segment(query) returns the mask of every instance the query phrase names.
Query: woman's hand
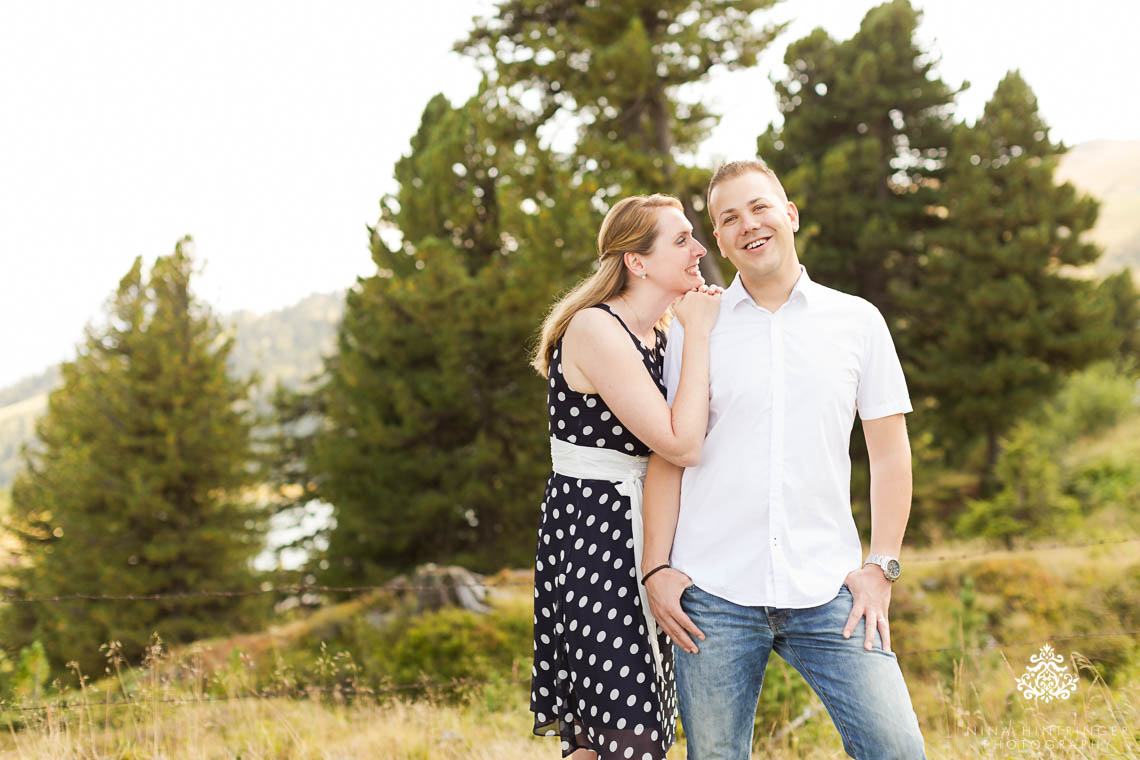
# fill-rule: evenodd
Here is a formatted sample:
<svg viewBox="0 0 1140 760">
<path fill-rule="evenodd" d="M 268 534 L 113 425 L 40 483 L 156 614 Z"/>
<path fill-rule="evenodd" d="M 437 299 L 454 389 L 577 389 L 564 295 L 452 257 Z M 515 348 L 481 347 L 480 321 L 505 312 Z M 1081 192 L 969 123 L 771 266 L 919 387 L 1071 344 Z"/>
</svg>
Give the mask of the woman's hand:
<svg viewBox="0 0 1140 760">
<path fill-rule="evenodd" d="M 719 315 L 722 290 L 715 286 L 702 285 L 699 289 L 686 293 L 673 304 L 674 313 L 687 333 L 698 334 L 702 333 L 707 334 L 715 324 Z"/>
</svg>

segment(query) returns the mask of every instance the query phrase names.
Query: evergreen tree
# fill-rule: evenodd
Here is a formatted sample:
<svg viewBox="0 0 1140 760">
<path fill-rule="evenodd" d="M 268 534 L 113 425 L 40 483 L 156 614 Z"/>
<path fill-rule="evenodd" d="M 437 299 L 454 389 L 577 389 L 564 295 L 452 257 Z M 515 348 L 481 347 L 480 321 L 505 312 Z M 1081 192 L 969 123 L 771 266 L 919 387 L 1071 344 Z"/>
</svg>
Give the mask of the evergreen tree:
<svg viewBox="0 0 1140 760">
<path fill-rule="evenodd" d="M 633 0 L 619 3 L 584 0 L 500 0 L 495 17 L 479 21 L 468 39 L 457 45 L 457 49 L 484 61 L 493 70 L 494 84 L 518 93 L 526 91 L 539 95 L 539 105 L 528 114 L 528 123 L 535 129 L 551 121 L 577 124 L 579 135 L 573 158 L 577 172 L 594 180 L 596 201 L 601 209 L 622 196 L 665 191 L 681 198 L 690 221 L 711 240 L 711 229 L 701 213 L 708 171 L 676 163 L 676 155 L 693 154 L 717 119 L 702 101 L 682 102 L 678 92 L 682 86 L 703 83 L 714 67 L 729 70 L 754 66 L 758 55 L 785 27 L 779 24 L 758 25 L 756 15 L 779 0 Z M 708 256 L 700 262 L 707 281 L 722 282 L 716 256 Z"/>
<path fill-rule="evenodd" d="M 980 434 L 988 441 L 988 470 L 997 463 L 999 436 L 1055 392 L 1065 374 L 1109 354 L 1119 340 L 1105 299 L 1097 297 L 1095 283 L 1074 275 L 1074 269 L 1094 263 L 1100 251 L 1082 235 L 1094 226 L 1097 201 L 1079 194 L 1071 184 L 1056 185 L 1053 173 L 1064 147 L 1051 141 L 1030 87 L 1015 71 L 1003 78 L 976 125 L 956 128 L 944 181 L 946 227 L 929 237 L 922 286 L 910 299 L 912 382 L 937 398 L 936 416 L 947 439 L 963 443 Z"/>
<path fill-rule="evenodd" d="M 917 277 L 917 259 L 924 247 L 923 234 L 937 222 L 929 208 L 940 204 L 938 182 L 950 134 L 953 91 L 934 73 L 935 61 L 914 39 L 920 16 L 906 0 L 894 0 L 869 10 L 853 38 L 836 42 L 821 28 L 788 47 L 785 58 L 789 74 L 775 85 L 783 124 L 770 127 L 758 141 L 758 153 L 780 176 L 791 199 L 800 206 L 805 228 L 799 253 L 815 280 L 870 300 L 885 314 L 905 359 L 905 332 L 895 294 L 910 289 Z"/>
<path fill-rule="evenodd" d="M 109 304 L 109 321 L 105 329 L 90 328 L 76 359 L 62 365 L 63 385 L 50 396 L 48 412 L 37 424 L 38 445 L 25 452 L 24 468 L 13 485 L 11 525 L 22 543 L 23 566 L 16 572 L 16 586 L 28 597 L 80 594 L 143 594 L 252 587 L 250 561 L 261 545 L 261 520 L 242 489 L 250 484 L 250 421 L 246 409 L 249 384 L 226 376 L 226 361 L 234 341 L 190 291 L 192 267 L 185 238 L 170 256 L 158 258 L 147 279 L 137 259 Z M 249 623 L 255 603 L 225 597 L 112 602 L 69 601 L 11 605 L 5 615 L 6 645 L 14 649 L 38 638 L 55 667 L 75 659 L 89 675 L 102 672 L 99 645 L 117 638 L 126 657 L 137 658 L 155 630 L 166 642 L 186 642 Z"/>
<path fill-rule="evenodd" d="M 1104 278 L 1099 288 L 1101 295 L 1111 306 L 1113 325 L 1119 335 L 1119 343 L 1116 353 L 1116 366 L 1126 372 L 1140 370 L 1140 296 L 1131 270 L 1127 269 Z"/>
<path fill-rule="evenodd" d="M 1000 539 L 1007 548 L 1013 548 L 1014 538 L 1028 538 L 1062 534 L 1080 525 L 1080 503 L 1062 489 L 1060 469 L 1041 431 L 1027 423 L 1023 422 L 1016 425 L 1004 443 L 994 473 L 1001 488 L 989 500 L 972 500 L 957 522 L 957 532 L 967 538 L 981 536 Z"/>
<path fill-rule="evenodd" d="M 381 222 L 402 232 L 402 245 L 391 250 L 377 228 L 372 233 L 372 253 L 379 273 L 362 280 L 349 292 L 336 355 L 329 360 L 320 399 L 307 408 L 323 412 L 323 424 L 309 445 L 304 481 L 313 484 L 311 493 L 334 505 L 335 523 L 317 567 L 320 577 L 335 584 L 377 580 L 425 561 L 454 562 L 486 570 L 531 562 L 537 509 L 549 463 L 543 383 L 528 366 L 528 353 L 544 313 L 557 292 L 582 275 L 593 256 L 597 219 L 589 204 L 594 189 L 539 147 L 531 129 L 517 121 L 496 92 L 486 89 L 457 109 L 440 96 L 429 102 L 409 154 L 396 165 L 399 191 L 383 200 Z M 293 404 L 293 411 L 304 415 L 306 406 Z"/>
</svg>

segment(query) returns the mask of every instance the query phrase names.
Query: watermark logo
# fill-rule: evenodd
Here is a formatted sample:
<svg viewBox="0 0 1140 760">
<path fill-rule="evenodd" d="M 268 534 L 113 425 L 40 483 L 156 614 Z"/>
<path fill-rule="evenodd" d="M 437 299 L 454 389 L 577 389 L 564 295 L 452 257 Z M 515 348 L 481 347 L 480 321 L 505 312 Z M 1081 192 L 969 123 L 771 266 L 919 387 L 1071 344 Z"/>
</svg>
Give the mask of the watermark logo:
<svg viewBox="0 0 1140 760">
<path fill-rule="evenodd" d="M 1017 687 L 1026 699 L 1039 699 L 1047 703 L 1055 699 L 1068 699 L 1076 689 L 1078 681 L 1076 677 L 1068 673 L 1063 656 L 1055 652 L 1050 644 L 1044 644 L 1037 654 L 1031 656 L 1029 666 L 1023 676 L 1017 680 Z"/>
</svg>

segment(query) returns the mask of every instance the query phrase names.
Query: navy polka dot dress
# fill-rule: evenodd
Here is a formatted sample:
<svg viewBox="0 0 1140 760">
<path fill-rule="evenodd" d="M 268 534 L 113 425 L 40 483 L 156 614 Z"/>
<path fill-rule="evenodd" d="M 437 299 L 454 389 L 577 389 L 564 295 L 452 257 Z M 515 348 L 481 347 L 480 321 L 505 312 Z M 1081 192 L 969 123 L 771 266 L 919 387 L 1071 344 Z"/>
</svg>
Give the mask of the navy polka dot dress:
<svg viewBox="0 0 1140 760">
<path fill-rule="evenodd" d="M 537 736 L 560 736 L 563 757 L 581 748 L 597 751 L 600 760 L 662 760 L 674 740 L 676 705 L 671 646 L 663 633 L 658 634 L 665 680 L 658 679 L 641 605 L 634 557 L 630 502 L 611 481 L 573 478 L 551 473 L 542 505 L 535 566 L 534 644 L 531 703 Z M 598 395 L 572 391 L 561 374 L 561 339 L 552 355 L 548 392 L 551 436 L 582 446 L 605 448 L 636 456 L 649 455 L 649 448 L 626 429 Z M 663 365 L 664 334 L 656 330 L 657 346 L 646 349 L 622 321 L 642 357 L 645 366 L 664 396 Z M 604 303 L 600 307 L 622 320 Z"/>
</svg>

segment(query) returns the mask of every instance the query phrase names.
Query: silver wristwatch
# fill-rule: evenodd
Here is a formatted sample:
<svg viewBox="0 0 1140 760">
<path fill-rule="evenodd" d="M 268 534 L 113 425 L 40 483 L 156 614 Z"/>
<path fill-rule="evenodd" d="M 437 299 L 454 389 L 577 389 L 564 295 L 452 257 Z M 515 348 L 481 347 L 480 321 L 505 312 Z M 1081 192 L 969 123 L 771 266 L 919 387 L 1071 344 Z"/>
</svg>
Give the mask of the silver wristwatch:
<svg viewBox="0 0 1140 760">
<path fill-rule="evenodd" d="M 879 566 L 887 580 L 893 582 L 897 580 L 901 574 L 901 564 L 897 558 L 885 555 L 873 554 L 869 554 L 863 565 L 872 564 Z"/>
</svg>

